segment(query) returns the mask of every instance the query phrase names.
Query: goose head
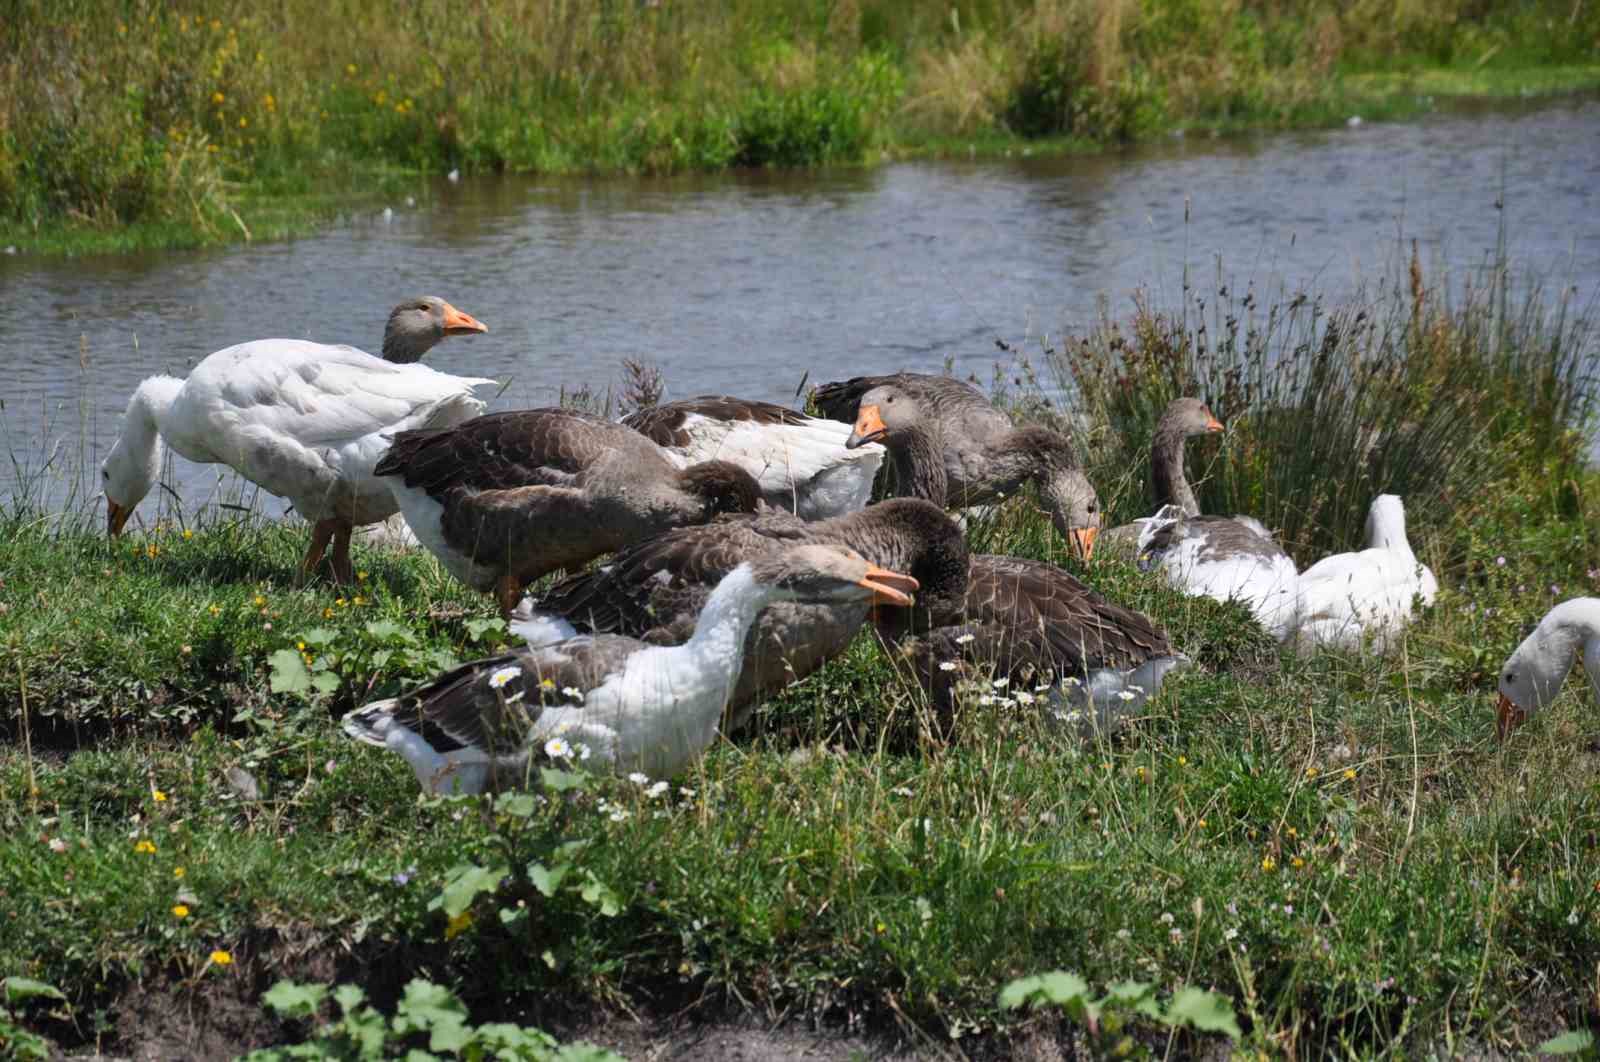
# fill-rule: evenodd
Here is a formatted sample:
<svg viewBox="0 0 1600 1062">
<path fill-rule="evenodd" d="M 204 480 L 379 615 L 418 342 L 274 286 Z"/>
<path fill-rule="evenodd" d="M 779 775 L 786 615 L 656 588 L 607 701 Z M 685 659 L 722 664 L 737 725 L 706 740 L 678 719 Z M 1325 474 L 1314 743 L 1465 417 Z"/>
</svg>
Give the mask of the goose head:
<svg viewBox="0 0 1600 1062">
<path fill-rule="evenodd" d="M 1564 602 L 1552 609 L 1506 660 L 1499 673 L 1497 708 L 1497 734 L 1503 741 L 1535 711 L 1554 701 L 1581 650 L 1592 685 L 1600 692 L 1600 598 L 1579 598 Z"/>
<path fill-rule="evenodd" d="M 1406 533 L 1405 512 L 1402 499 L 1398 495 L 1384 494 L 1375 498 L 1370 507 L 1365 526 L 1366 546 L 1370 549 L 1410 549 Z"/>
<path fill-rule="evenodd" d="M 756 511 L 762 497 L 759 484 L 750 473 L 735 463 L 724 460 L 713 460 L 692 465 L 677 472 L 678 487 L 702 502 L 705 519 L 709 520 L 719 515 L 731 513 L 752 513 Z"/>
<path fill-rule="evenodd" d="M 488 332 L 487 326 L 470 315 L 459 310 L 443 299 L 435 296 L 422 296 L 401 301 L 391 313 L 386 326 L 382 351 L 384 359 L 398 363 L 411 363 L 419 360 L 435 345 L 446 337 Z"/>
<path fill-rule="evenodd" d="M 859 401 L 854 429 L 845 444 L 847 449 L 854 449 L 869 443 L 883 443 L 896 433 L 923 426 L 920 410 L 912 397 L 896 385 L 882 385 L 865 392 Z"/>
<path fill-rule="evenodd" d="M 855 551 L 839 546 L 808 544 L 786 550 L 753 563 L 752 573 L 755 583 L 773 588 L 783 597 L 817 603 L 872 602 L 906 607 L 914 604 L 912 594 L 920 584 L 912 577 L 873 565 Z"/>
<path fill-rule="evenodd" d="M 142 380 L 129 400 L 118 437 L 101 466 L 102 487 L 107 503 L 107 532 L 112 537 L 120 534 L 135 507 L 149 492 L 158 479 L 163 450 L 160 434 L 161 419 L 168 413 L 182 390 L 183 380 L 159 374 Z"/>
<path fill-rule="evenodd" d="M 1084 559 L 1089 559 L 1103 519 L 1096 491 L 1081 467 L 1069 467 L 1053 470 L 1040 486 L 1053 523 L 1068 540 L 1076 553 Z"/>
<path fill-rule="evenodd" d="M 1157 433 L 1169 433 L 1185 437 L 1223 432 L 1226 428 L 1211 412 L 1204 402 L 1195 397 L 1180 397 L 1170 402 L 1158 422 Z"/>
</svg>

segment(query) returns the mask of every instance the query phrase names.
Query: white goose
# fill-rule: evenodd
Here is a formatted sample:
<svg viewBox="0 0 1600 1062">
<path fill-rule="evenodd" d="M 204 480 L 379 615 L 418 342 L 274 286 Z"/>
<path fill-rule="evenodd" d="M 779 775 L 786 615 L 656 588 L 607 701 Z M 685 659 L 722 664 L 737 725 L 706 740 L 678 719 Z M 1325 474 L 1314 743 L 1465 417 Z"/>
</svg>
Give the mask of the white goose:
<svg viewBox="0 0 1600 1062">
<path fill-rule="evenodd" d="M 334 576 L 343 583 L 354 578 L 348 550 L 353 526 L 381 521 L 399 510 L 387 483 L 373 476 L 374 465 L 389 445 L 386 435 L 409 428 L 450 426 L 475 416 L 485 409 L 474 390 L 497 385 L 492 379 L 446 375 L 412 362 L 444 336 L 488 331 L 484 325 L 437 298 L 405 301 L 391 313 L 381 359 L 348 346 L 272 338 L 240 344 L 206 356 L 184 380 L 160 374 L 143 380 L 130 399 L 119 437 L 102 465 L 109 535 L 116 536 L 158 477 L 164 446 L 194 462 L 226 464 L 271 493 L 288 499 L 313 526 L 312 541 L 300 571 L 309 575 L 332 540 Z"/>
<path fill-rule="evenodd" d="M 1262 626 L 1280 642 L 1294 635 L 1299 613 L 1298 573 L 1293 561 L 1259 521 L 1249 516 L 1202 515 L 1184 470 L 1183 445 L 1186 437 L 1223 431 L 1223 426 L 1197 398 L 1179 398 L 1170 403 L 1157 425 L 1152 447 L 1152 477 L 1159 511 L 1154 517 L 1117 528 L 1106 536 L 1115 542 L 1134 535 L 1141 563 L 1160 567 L 1171 585 L 1192 596 L 1207 596 L 1220 601 L 1235 600 L 1248 607 Z"/>
<path fill-rule="evenodd" d="M 1431 606 L 1439 588 L 1433 572 L 1418 560 L 1407 539 L 1404 507 L 1400 496 L 1385 494 L 1374 499 L 1366 519 L 1366 550 L 1333 555 L 1317 562 L 1299 575 L 1301 610 L 1297 637 L 1303 646 L 1320 645 L 1359 649 L 1368 635 L 1378 653 L 1384 652 L 1412 615 L 1413 600 L 1418 597 Z"/>
<path fill-rule="evenodd" d="M 1600 598 L 1585 597 L 1568 600 L 1551 609 L 1536 628 L 1507 659 L 1501 669 L 1498 686 L 1497 731 L 1502 741 L 1534 711 L 1543 707 L 1555 699 L 1581 650 L 1584 668 L 1596 696 L 1600 700 Z"/>
<path fill-rule="evenodd" d="M 473 793 L 521 782 L 541 752 L 552 756 L 586 748 L 594 763 L 617 772 L 642 771 L 657 779 L 675 775 L 710 746 L 741 667 L 746 634 L 761 609 L 774 601 L 849 602 L 873 600 L 909 607 L 916 579 L 875 567 L 843 547 L 810 544 L 742 563 L 720 581 L 702 608 L 693 635 L 681 646 L 660 646 L 617 635 L 582 636 L 467 664 L 406 695 L 371 703 L 346 715 L 343 726 L 352 738 L 404 756 L 427 791 Z"/>
<path fill-rule="evenodd" d="M 646 408 L 624 418 L 623 422 L 658 444 L 679 467 L 712 460 L 728 460 L 744 468 L 756 479 L 767 503 L 810 521 L 860 510 L 870 499 L 874 480 L 883 458 L 883 449 L 875 445 L 846 449 L 851 427 L 833 420 L 812 417 L 773 403 L 715 395 L 705 395 Z"/>
</svg>

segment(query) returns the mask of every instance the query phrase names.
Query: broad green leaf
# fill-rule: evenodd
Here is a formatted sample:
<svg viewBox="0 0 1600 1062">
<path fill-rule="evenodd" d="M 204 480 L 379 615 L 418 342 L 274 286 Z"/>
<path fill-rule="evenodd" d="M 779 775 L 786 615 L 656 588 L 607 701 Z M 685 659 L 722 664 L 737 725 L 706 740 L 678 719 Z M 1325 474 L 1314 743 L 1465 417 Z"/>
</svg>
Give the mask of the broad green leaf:
<svg viewBox="0 0 1600 1062">
<path fill-rule="evenodd" d="M 338 675 L 329 671 L 321 671 L 312 676 L 311 683 L 319 691 L 325 693 L 332 693 L 339 688 L 341 681 Z"/>
<path fill-rule="evenodd" d="M 472 641 L 481 641 L 487 632 L 502 632 L 507 629 L 505 621 L 497 617 L 492 618 L 477 618 L 465 620 L 464 626 Z"/>
<path fill-rule="evenodd" d="M 45 982 L 23 977 L 12 976 L 4 979 L 4 998 L 9 1002 L 18 1002 L 35 998 L 44 998 L 65 1000 L 65 996 L 60 990 Z"/>
<path fill-rule="evenodd" d="M 570 863 L 558 864 L 554 869 L 548 869 L 536 860 L 529 864 L 527 869 L 529 878 L 542 895 L 548 898 L 553 897 L 564 879 L 573 867 Z"/>
<path fill-rule="evenodd" d="M 532 815 L 536 809 L 537 803 L 533 795 L 525 792 L 508 792 L 500 795 L 497 799 L 495 805 L 495 812 L 513 817 L 526 819 Z"/>
<path fill-rule="evenodd" d="M 1242 1033 L 1236 1019 L 1231 1000 L 1222 994 L 1207 991 L 1191 986 L 1177 990 L 1167 1008 L 1167 1022 L 1174 1025 L 1185 1022 L 1202 1031 L 1225 1033 L 1235 1040 L 1242 1039 Z"/>
<path fill-rule="evenodd" d="M 361 988 L 353 984 L 344 983 L 337 986 L 333 992 L 333 998 L 340 1007 L 342 1014 L 349 1015 L 365 1001 L 365 993 Z"/>
<path fill-rule="evenodd" d="M 1586 1030 L 1571 1030 L 1546 1041 L 1536 1047 L 1535 1052 L 1543 1054 L 1570 1055 L 1583 1053 L 1596 1044 L 1594 1034 Z"/>
<path fill-rule="evenodd" d="M 430 909 L 442 908 L 448 917 L 455 918 L 470 907 L 480 894 L 494 892 L 510 870 L 506 867 L 485 868 L 474 864 L 459 864 L 447 873 L 447 882 L 441 893 L 430 905 Z"/>
<path fill-rule="evenodd" d="M 323 628 L 314 628 L 301 636 L 301 640 L 314 647 L 320 647 L 332 644 L 339 634 L 334 630 Z"/>
<path fill-rule="evenodd" d="M 293 693 L 304 694 L 311 689 L 311 676 L 299 653 L 290 649 L 282 649 L 271 653 L 268 660 L 271 670 L 269 685 L 273 693 Z"/>
<path fill-rule="evenodd" d="M 583 786 L 586 781 L 586 776 L 580 773 L 564 771 L 554 768 L 541 768 L 541 777 L 544 787 L 555 792 L 562 792 Z"/>
<path fill-rule="evenodd" d="M 325 985 L 313 983 L 301 984 L 286 979 L 279 981 L 262 995 L 262 1001 L 275 1011 L 286 1017 L 303 1018 L 313 1016 L 329 992 Z"/>
<path fill-rule="evenodd" d="M 1089 987 L 1086 981 L 1078 975 L 1061 971 L 1018 979 L 1005 986 L 1000 993 L 999 1002 L 1002 1007 L 1015 1008 L 1030 1003 L 1037 1005 L 1045 1003 L 1060 1005 L 1076 1018 L 1097 1017 L 1098 1009 L 1087 998 Z"/>
<path fill-rule="evenodd" d="M 622 909 L 620 899 L 610 887 L 598 879 L 592 872 L 586 870 L 587 882 L 581 889 L 581 895 L 584 900 L 599 909 L 601 914 L 606 917 L 615 917 Z"/>
<path fill-rule="evenodd" d="M 467 1009 L 447 988 L 419 978 L 409 982 L 398 1005 L 394 1022 L 396 1032 L 404 1034 L 416 1031 L 429 1031 L 431 1050 L 455 1053 L 472 1040 L 472 1031 L 466 1027 Z"/>
</svg>

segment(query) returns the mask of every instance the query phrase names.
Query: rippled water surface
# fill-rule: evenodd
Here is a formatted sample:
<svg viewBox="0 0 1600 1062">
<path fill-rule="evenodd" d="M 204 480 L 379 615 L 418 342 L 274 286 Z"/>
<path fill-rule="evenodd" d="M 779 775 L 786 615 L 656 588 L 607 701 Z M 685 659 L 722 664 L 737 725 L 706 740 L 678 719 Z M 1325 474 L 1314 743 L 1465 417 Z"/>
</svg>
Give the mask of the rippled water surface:
<svg viewBox="0 0 1600 1062">
<path fill-rule="evenodd" d="M 1412 123 L 1230 139 L 1187 138 L 1094 157 L 896 164 L 870 169 L 658 179 L 485 180 L 438 184 L 429 210 L 405 207 L 292 242 L 215 251 L 62 261 L 0 256 L 0 363 L 6 372 L 0 440 L 17 456 L 60 448 L 57 464 L 98 463 L 136 381 L 157 370 L 180 374 L 209 352 L 242 340 L 274 336 L 314 338 L 377 350 L 387 309 L 407 294 L 437 293 L 491 325 L 490 335 L 445 342 L 429 358 L 437 369 L 512 378 L 500 407 L 551 404 L 564 389 L 613 384 L 623 357 L 650 359 L 665 369 L 671 397 L 714 391 L 791 402 L 804 373 L 814 382 L 862 372 L 953 365 L 986 377 L 998 353 L 993 341 L 1081 330 L 1094 320 L 1102 297 L 1121 316 L 1141 288 L 1159 305 L 1176 302 L 1186 262 L 1203 289 L 1219 276 L 1264 295 L 1299 289 L 1335 298 L 1379 277 L 1413 238 L 1429 266 L 1464 278 L 1494 254 L 1502 199 L 1512 260 L 1529 275 L 1590 297 L 1600 289 L 1600 100 L 1578 99 L 1535 107 L 1452 113 Z M 196 501 L 217 485 L 217 472 L 179 463 L 174 472 L 178 493 Z M 15 490 L 13 473 L 0 469 L 0 494 Z"/>
</svg>

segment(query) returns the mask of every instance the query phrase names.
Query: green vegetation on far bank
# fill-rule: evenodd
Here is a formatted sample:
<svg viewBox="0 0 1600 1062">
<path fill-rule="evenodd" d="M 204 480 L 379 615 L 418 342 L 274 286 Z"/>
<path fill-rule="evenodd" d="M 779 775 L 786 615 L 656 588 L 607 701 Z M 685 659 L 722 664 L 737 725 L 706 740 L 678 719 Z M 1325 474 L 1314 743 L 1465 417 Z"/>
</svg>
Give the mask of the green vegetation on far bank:
<svg viewBox="0 0 1600 1062">
<path fill-rule="evenodd" d="M 291 585 L 304 529 L 221 510 L 196 518 L 153 498 L 141 534 L 108 544 L 93 509 L 46 515 L 22 497 L 0 519 L 0 970 L 61 991 L 0 1004 L 0 1043 L 42 1033 L 62 1045 L 143 1043 L 177 1012 L 232 1049 L 295 1040 L 311 1031 L 272 1016 L 262 993 L 277 981 L 359 984 L 378 1015 L 403 1013 L 413 993 L 453 992 L 480 1033 L 503 1021 L 573 1039 L 605 1039 L 595 1013 L 722 1018 L 759 1011 L 1001 1057 L 1023 1038 L 1065 1035 L 1050 1013 L 1008 1009 L 999 994 L 1015 978 L 1067 969 L 1092 986 L 1147 985 L 1105 1049 L 1214 1054 L 1205 1035 L 1138 1016 L 1187 1014 L 1200 988 L 1227 996 L 1245 1049 L 1308 1058 L 1523 1053 L 1554 1035 L 1600 1023 L 1592 976 L 1600 955 L 1600 808 L 1592 692 L 1578 680 L 1502 748 L 1493 741 L 1493 687 L 1499 662 L 1553 602 L 1600 591 L 1600 474 L 1587 463 L 1596 346 L 1590 320 L 1537 292 L 1516 297 L 1503 274 L 1453 303 L 1412 269 L 1347 306 L 1227 304 L 1144 310 L 1012 367 L 1002 399 L 1037 416 L 1059 415 L 1027 372 L 1061 373 L 1111 523 L 1148 511 L 1142 458 L 1152 414 L 1170 393 L 1200 393 L 1232 425 L 1224 437 L 1191 442 L 1190 465 L 1207 509 L 1253 512 L 1280 530 L 1301 563 L 1355 543 L 1368 500 L 1385 489 L 1406 494 L 1412 544 L 1439 575 L 1442 591 L 1390 657 L 1278 649 L 1239 607 L 1184 597 L 1110 557 L 1078 565 L 1026 498 L 968 529 L 975 547 L 1042 557 L 1075 568 L 1110 598 L 1156 616 L 1195 663 L 1119 734 L 1084 740 L 1012 690 L 966 705 L 949 742 L 931 739 L 926 706 L 871 637 L 758 711 L 756 733 L 720 744 L 682 778 L 643 782 L 552 772 L 542 792 L 484 800 L 424 798 L 399 758 L 345 740 L 338 713 L 501 642 L 491 603 L 454 583 L 429 556 L 357 547 L 358 588 Z"/>
<path fill-rule="evenodd" d="M 186 9 L 150 0 L 15 0 L 0 23 L 0 242 L 46 252 L 206 243 L 297 232 L 343 206 L 372 202 L 377 175 L 387 172 L 655 172 L 856 162 L 887 154 L 936 153 L 956 143 L 1002 150 L 1032 143 L 1059 148 L 1139 139 L 1177 128 L 1225 129 L 1324 124 L 1359 110 L 1371 117 L 1417 109 L 1427 96 L 1567 91 L 1600 85 L 1600 7 L 1557 0 L 1407 4 L 1231 0 L 784 0 L 591 4 L 533 0 L 484 6 L 444 0 L 395 5 L 369 0 L 295 0 L 269 9 L 235 0 Z"/>
</svg>

